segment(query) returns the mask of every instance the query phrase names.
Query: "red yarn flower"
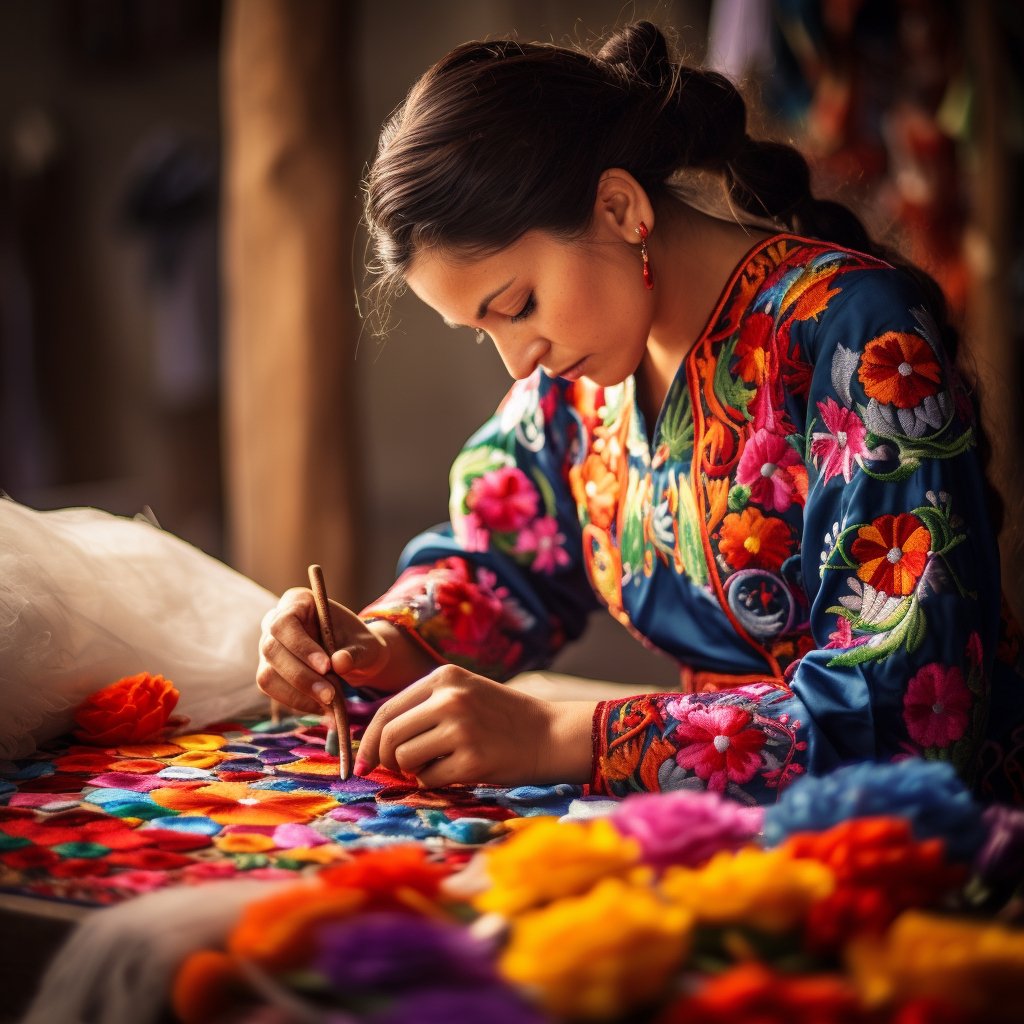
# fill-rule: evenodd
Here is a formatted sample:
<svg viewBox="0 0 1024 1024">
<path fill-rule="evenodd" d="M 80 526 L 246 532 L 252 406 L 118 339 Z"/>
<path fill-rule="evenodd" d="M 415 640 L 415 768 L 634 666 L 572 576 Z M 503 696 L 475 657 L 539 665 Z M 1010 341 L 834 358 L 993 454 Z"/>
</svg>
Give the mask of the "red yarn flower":
<svg viewBox="0 0 1024 1024">
<path fill-rule="evenodd" d="M 91 695 L 74 712 L 75 737 L 85 743 L 100 746 L 112 746 L 145 742 L 157 739 L 162 733 L 179 698 L 179 693 L 173 684 L 162 676 L 144 672 L 123 678 Z"/>
</svg>

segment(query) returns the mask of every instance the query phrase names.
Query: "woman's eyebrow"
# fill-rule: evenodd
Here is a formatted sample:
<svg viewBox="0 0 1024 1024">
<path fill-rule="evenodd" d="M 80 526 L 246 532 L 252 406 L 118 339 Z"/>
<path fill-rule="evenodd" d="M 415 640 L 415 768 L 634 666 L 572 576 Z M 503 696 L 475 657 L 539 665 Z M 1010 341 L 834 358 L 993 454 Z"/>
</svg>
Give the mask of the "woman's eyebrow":
<svg viewBox="0 0 1024 1024">
<path fill-rule="evenodd" d="M 514 276 L 502 285 L 484 297 L 480 303 L 477 310 L 477 319 L 482 319 L 487 315 L 489 304 L 498 296 L 511 286 L 518 277 Z M 444 324 L 448 327 L 454 329 L 466 328 L 468 325 L 457 323 L 442 317 Z"/>
</svg>

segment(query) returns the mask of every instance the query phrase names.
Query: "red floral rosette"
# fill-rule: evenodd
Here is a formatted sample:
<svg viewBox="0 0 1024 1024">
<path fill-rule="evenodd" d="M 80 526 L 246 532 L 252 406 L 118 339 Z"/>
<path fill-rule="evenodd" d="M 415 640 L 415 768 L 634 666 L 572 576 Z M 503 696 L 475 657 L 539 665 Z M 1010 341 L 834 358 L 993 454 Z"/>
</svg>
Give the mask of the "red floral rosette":
<svg viewBox="0 0 1024 1024">
<path fill-rule="evenodd" d="M 179 692 L 173 684 L 162 676 L 143 672 L 122 679 L 92 694 L 74 712 L 74 737 L 84 743 L 99 746 L 111 746 L 147 742 L 159 738 L 170 722 L 172 713 L 179 699 Z"/>
</svg>

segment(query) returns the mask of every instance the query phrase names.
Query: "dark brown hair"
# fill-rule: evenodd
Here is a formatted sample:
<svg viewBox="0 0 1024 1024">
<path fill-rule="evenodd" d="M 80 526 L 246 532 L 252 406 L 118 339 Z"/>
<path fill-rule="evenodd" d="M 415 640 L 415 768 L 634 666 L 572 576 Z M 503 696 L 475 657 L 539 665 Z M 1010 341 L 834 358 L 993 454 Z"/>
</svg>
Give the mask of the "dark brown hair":
<svg viewBox="0 0 1024 1024">
<path fill-rule="evenodd" d="M 718 179 L 726 202 L 742 220 L 743 215 L 882 258 L 913 275 L 931 309 L 951 361 L 956 359 L 959 341 L 941 289 L 932 277 L 873 241 L 856 215 L 846 205 L 813 196 L 808 163 L 794 147 L 748 136 L 746 104 L 736 87 L 724 76 L 673 62 L 662 32 L 649 22 L 638 22 L 613 35 L 596 55 L 554 45 L 501 40 L 465 43 L 428 70 L 382 130 L 378 153 L 367 178 L 365 213 L 375 256 L 370 268 L 385 295 L 399 284 L 419 251 L 434 248 L 464 256 L 497 252 L 536 228 L 567 239 L 583 236 L 589 226 L 599 177 L 609 167 L 620 167 L 632 173 L 656 206 L 675 190 L 674 176 L 701 171 Z M 986 463 L 989 447 L 979 423 L 979 444 Z M 993 494 L 993 516 L 1001 523 L 1001 501 Z"/>
</svg>

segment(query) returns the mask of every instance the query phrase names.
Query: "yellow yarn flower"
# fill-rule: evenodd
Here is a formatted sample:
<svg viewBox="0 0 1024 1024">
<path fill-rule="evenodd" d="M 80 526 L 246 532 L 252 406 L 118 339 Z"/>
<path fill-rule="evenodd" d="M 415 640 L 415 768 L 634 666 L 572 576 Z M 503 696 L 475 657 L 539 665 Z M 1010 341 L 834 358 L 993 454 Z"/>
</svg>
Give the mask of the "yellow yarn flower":
<svg viewBox="0 0 1024 1024">
<path fill-rule="evenodd" d="M 636 885 L 619 878 L 609 878 L 597 884 L 585 895 L 560 900 L 514 918 L 509 942 L 498 963 L 502 974 L 513 983 L 534 993 L 547 1010 L 559 1018 L 606 1019 L 657 999 L 688 954 L 692 915 L 681 907 L 667 904 L 650 887 Z"/>
<path fill-rule="evenodd" d="M 639 862 L 640 848 L 635 840 L 623 836 L 606 820 L 561 823 L 554 819 L 540 822 L 514 834 L 503 844 L 485 853 L 484 869 L 492 885 L 472 901 L 478 910 L 511 916 L 553 900 L 582 893 L 603 878 L 625 874 Z"/>
<path fill-rule="evenodd" d="M 752 847 L 746 847 L 736 852 L 721 851 L 699 869 L 676 867 L 667 870 L 660 882 L 661 891 L 673 902 L 692 911 L 698 925 L 723 926 L 747 926 L 776 935 L 803 923 L 810 905 L 830 894 L 835 885 L 833 872 L 817 861 L 792 859 L 780 850 L 765 851 Z"/>
<path fill-rule="evenodd" d="M 979 1019 L 998 1021 L 1024 1021 L 1024 931 L 989 922 L 955 918 L 909 910 L 898 917 L 883 939 L 857 939 L 847 947 L 845 961 L 864 1002 L 873 1007 L 917 997 L 930 998 L 960 1008 Z"/>
</svg>

